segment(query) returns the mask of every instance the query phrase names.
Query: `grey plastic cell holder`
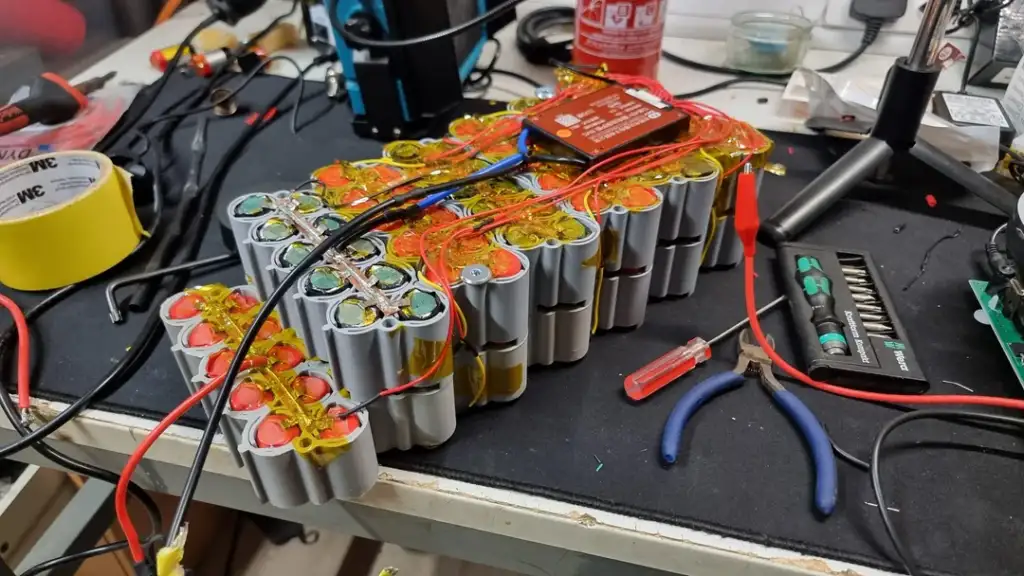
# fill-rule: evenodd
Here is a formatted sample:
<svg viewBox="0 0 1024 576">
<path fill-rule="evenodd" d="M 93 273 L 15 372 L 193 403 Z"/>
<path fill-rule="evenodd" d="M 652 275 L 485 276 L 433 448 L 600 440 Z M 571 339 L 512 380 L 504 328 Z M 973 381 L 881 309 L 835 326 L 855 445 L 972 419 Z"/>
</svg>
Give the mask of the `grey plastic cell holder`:
<svg viewBox="0 0 1024 576">
<path fill-rule="evenodd" d="M 486 372 L 486 392 L 473 404 L 480 382 L 479 367 L 471 351 L 463 350 L 456 355 L 455 404 L 458 411 L 474 407 L 480 407 L 492 402 L 508 402 L 518 398 L 526 391 L 529 360 L 529 347 L 527 338 L 520 342 L 502 347 L 492 347 L 479 352 Z"/>
<path fill-rule="evenodd" d="M 658 236 L 658 244 L 655 249 L 650 286 L 650 296 L 657 298 L 669 296 L 689 296 L 696 288 L 703 250 L 717 187 L 718 170 L 708 175 L 693 179 L 678 177 L 659 187 L 663 194 L 664 202 Z"/>
<path fill-rule="evenodd" d="M 257 492 L 264 491 L 268 503 L 281 508 L 289 508 L 307 504 L 322 504 L 335 499 L 347 500 L 357 498 L 367 492 L 376 482 L 379 468 L 376 456 L 370 422 L 365 412 L 355 413 L 361 425 L 348 436 L 349 443 L 342 452 L 322 466 L 305 456 L 299 454 L 291 443 L 276 447 L 257 447 L 255 440 L 256 427 L 270 414 L 266 413 L 248 421 L 242 435 L 240 450 L 249 456 L 251 481 Z M 331 394 L 319 402 L 325 407 L 340 406 L 347 409 L 356 405 L 339 394 Z"/>
<path fill-rule="evenodd" d="M 602 286 L 600 301 L 600 312 L 597 325 L 599 329 L 606 330 L 617 327 L 621 328 L 636 327 L 643 323 L 647 306 L 647 298 L 653 270 L 647 269 L 643 273 L 605 277 Z"/>
<path fill-rule="evenodd" d="M 392 316 L 385 316 L 366 326 L 356 327 L 340 327 L 334 322 L 335 310 L 347 296 L 356 296 L 355 292 L 349 291 L 336 298 L 328 309 L 323 328 L 326 338 L 327 354 L 333 373 L 341 385 L 348 389 L 354 402 L 365 401 L 385 389 L 396 387 L 421 375 L 409 362 L 412 357 L 423 350 L 417 348 L 427 342 L 443 342 L 447 340 L 449 315 L 453 313 L 450 303 L 444 294 L 422 283 L 414 283 L 409 287 L 433 294 L 443 305 L 442 312 L 427 320 L 402 320 Z M 452 436 L 455 429 L 455 415 L 453 373 L 427 380 L 415 389 L 376 403 L 380 408 L 370 410 L 377 448 L 380 452 L 396 447 L 404 450 L 416 445 L 428 447 L 438 446 Z M 422 358 L 419 367 L 426 369 L 432 363 Z"/>
<path fill-rule="evenodd" d="M 642 324 L 652 269 L 655 262 L 655 253 L 662 216 L 663 195 L 659 190 L 654 188 L 658 201 L 655 205 L 639 210 L 629 210 L 619 205 L 613 205 L 601 213 L 602 235 L 609 239 L 602 244 L 608 253 L 603 254 L 604 274 L 600 299 L 598 303 L 599 319 L 598 328 L 603 330 L 619 327 L 636 327 Z M 637 287 L 643 285 L 644 291 L 642 295 L 637 294 Z M 622 270 L 635 271 L 628 275 L 620 274 Z M 609 247 L 609 242 L 615 242 L 614 246 Z"/>
<path fill-rule="evenodd" d="M 531 326 L 529 339 L 529 365 L 574 362 L 584 357 L 588 353 L 591 334 L 593 301 L 571 309 L 563 308 L 545 310 L 531 309 Z"/>
</svg>

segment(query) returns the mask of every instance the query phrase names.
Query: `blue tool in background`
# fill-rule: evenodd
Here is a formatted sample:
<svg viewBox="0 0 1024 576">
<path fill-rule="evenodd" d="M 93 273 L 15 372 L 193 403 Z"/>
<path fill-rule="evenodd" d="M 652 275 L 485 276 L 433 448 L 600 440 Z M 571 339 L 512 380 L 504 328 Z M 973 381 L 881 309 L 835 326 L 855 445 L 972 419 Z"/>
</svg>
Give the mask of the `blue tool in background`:
<svg viewBox="0 0 1024 576">
<path fill-rule="evenodd" d="M 800 432 L 810 452 L 815 468 L 815 486 L 814 501 L 815 509 L 824 516 L 830 515 L 835 508 L 837 497 L 837 468 L 830 441 L 823 427 L 808 407 L 796 396 L 784 388 L 773 375 L 771 358 L 752 340 L 749 330 L 745 330 L 740 334 L 739 343 L 740 351 L 739 360 L 734 371 L 715 374 L 702 381 L 690 390 L 678 401 L 670 414 L 663 430 L 661 448 L 663 462 L 669 466 L 676 462 L 683 432 L 687 423 L 700 407 L 718 395 L 739 388 L 745 381 L 747 376 L 756 373 L 776 404 Z M 770 335 L 766 337 L 774 347 L 774 341 Z"/>
<path fill-rule="evenodd" d="M 443 129 L 458 111 L 463 101 L 463 85 L 473 70 L 489 37 L 515 17 L 513 8 L 520 0 L 420 0 L 413 2 L 398 0 L 324 0 L 345 79 L 345 84 L 354 116 L 353 127 L 359 136 L 387 141 L 420 137 Z"/>
</svg>

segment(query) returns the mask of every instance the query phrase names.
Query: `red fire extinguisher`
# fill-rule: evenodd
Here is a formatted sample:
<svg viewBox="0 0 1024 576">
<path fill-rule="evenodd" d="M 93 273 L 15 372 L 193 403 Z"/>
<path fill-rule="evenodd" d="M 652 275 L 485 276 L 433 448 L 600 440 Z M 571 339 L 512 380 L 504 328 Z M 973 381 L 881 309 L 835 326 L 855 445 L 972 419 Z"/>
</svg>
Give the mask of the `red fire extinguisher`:
<svg viewBox="0 0 1024 576">
<path fill-rule="evenodd" d="M 656 78 L 665 22 L 665 16 L 668 0 L 577 0 L 573 62 L 582 65 L 595 65 L 606 64 L 610 72 Z"/>
</svg>

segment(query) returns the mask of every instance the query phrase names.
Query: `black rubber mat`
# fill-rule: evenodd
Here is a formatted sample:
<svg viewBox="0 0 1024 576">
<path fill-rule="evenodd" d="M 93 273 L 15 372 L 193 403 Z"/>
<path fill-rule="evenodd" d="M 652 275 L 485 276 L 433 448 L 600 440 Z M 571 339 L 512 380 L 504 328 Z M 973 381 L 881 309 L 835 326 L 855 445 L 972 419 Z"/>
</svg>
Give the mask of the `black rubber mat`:
<svg viewBox="0 0 1024 576">
<path fill-rule="evenodd" d="M 743 317 L 741 273 L 736 269 L 701 273 L 696 293 L 688 299 L 650 303 L 643 327 L 595 336 L 587 358 L 571 366 L 530 369 L 528 389 L 519 401 L 461 415 L 455 436 L 439 450 L 381 454 L 381 464 L 525 492 L 838 559 L 892 569 L 891 555 L 866 475 L 841 463 L 839 505 L 833 516 L 825 521 L 812 514 L 812 467 L 798 435 L 758 386 L 750 384 L 705 406 L 688 427 L 680 462 L 670 471 L 657 464 L 660 428 L 675 400 L 703 376 L 730 367 L 736 356 L 734 341 L 719 345 L 707 366 L 639 405 L 625 400 L 621 378 L 646 361 L 698 334 L 707 339 Z M 926 190 L 896 192 L 912 210 L 856 200 L 845 200 L 805 236 L 806 241 L 870 250 L 881 268 L 935 394 L 965 392 L 943 380 L 961 383 L 979 394 L 1023 396 L 990 330 L 973 319 L 975 304 L 966 280 L 981 275 L 977 267 L 989 227 L 964 225 L 961 236 L 936 248 L 921 280 L 905 292 L 900 289 L 916 272 L 928 246 L 961 225 L 935 217 L 944 206 L 973 203 Z M 979 575 L 1024 574 L 1024 559 L 1017 547 L 1024 537 L 1024 470 L 1019 439 L 942 423 L 921 422 L 895 434 L 885 455 L 882 475 L 895 520 L 919 563 L 934 572 Z M 353 137 L 344 105 L 327 109 L 319 83 L 307 90 L 299 137 L 290 135 L 286 110 L 248 146 L 222 188 L 220 204 L 244 192 L 276 189 L 303 181 L 310 171 L 333 160 L 373 157 L 380 145 Z M 120 328 L 109 324 L 100 286 L 93 286 L 43 318 L 35 328 L 38 396 L 65 399 L 80 396 L 120 357 L 141 323 L 139 316 Z M 187 395 L 167 346 L 163 345 L 125 387 L 104 401 L 104 408 L 135 414 L 161 416 Z M 840 144 L 808 136 L 776 134 L 775 159 L 790 169 L 787 177 L 766 176 L 761 196 L 762 215 L 767 215 L 833 160 Z M 900 412 L 790 386 L 817 414 L 840 445 L 864 458 L 880 426 Z M 241 118 L 212 121 L 208 169 L 242 125 Z M 764 303 L 778 294 L 771 249 L 760 249 L 758 299 Z M 794 359 L 787 311 L 777 311 L 764 320 L 785 357 Z M 244 92 L 242 105 L 254 107 L 282 85 L 279 78 L 266 78 Z M 195 278 L 196 282 L 242 283 L 242 271 L 238 268 Z M 184 159 L 193 124 L 186 121 L 176 134 L 175 147 Z M 218 232 L 210 230 L 202 254 L 210 257 L 224 251 Z M 969 213 L 949 210 L 991 227 L 1000 221 L 981 210 Z M 190 85 L 175 80 L 163 101 L 175 98 Z M 939 208 L 929 214 L 923 193 L 939 195 Z M 17 292 L 15 298 L 27 307 L 40 297 Z M 193 410 L 187 424 L 200 426 L 204 415 Z M 170 173 L 180 183 L 185 171 L 181 161 Z"/>
</svg>

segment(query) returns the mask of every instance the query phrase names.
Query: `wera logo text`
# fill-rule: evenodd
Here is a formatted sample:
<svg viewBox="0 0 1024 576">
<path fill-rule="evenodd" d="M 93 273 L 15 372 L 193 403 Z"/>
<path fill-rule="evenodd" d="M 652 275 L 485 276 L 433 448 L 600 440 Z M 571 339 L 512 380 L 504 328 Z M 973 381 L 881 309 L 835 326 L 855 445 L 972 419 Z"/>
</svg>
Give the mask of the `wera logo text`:
<svg viewBox="0 0 1024 576">
<path fill-rule="evenodd" d="M 56 159 L 52 158 L 45 158 L 41 159 L 35 160 L 30 160 L 29 165 L 34 173 L 45 170 L 57 167 L 57 163 Z"/>
<path fill-rule="evenodd" d="M 21 191 L 16 194 L 21 204 L 24 204 L 31 200 L 42 197 L 45 193 L 41 185 L 37 185 Z"/>
</svg>

